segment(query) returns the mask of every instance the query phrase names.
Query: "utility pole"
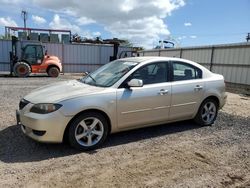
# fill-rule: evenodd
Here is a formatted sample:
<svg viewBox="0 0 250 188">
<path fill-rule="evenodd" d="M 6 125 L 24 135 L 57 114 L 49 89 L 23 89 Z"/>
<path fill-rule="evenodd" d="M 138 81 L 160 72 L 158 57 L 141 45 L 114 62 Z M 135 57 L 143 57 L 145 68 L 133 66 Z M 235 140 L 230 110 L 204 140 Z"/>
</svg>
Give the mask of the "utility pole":
<svg viewBox="0 0 250 188">
<path fill-rule="evenodd" d="M 249 42 L 250 40 L 250 34 L 249 32 L 246 38 L 247 42 Z"/>
<path fill-rule="evenodd" d="M 26 28 L 26 26 L 27 14 L 28 14 L 27 11 L 22 10 L 21 15 L 23 19 L 24 23 L 24 28 Z"/>
</svg>

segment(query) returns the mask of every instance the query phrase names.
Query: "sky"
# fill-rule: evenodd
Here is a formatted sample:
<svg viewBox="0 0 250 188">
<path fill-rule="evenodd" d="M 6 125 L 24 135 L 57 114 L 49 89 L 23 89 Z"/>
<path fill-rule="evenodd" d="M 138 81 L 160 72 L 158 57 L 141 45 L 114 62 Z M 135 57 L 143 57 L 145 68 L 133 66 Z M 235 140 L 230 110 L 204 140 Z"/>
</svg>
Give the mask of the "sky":
<svg viewBox="0 0 250 188">
<path fill-rule="evenodd" d="M 135 46 L 142 46 L 148 50 L 159 44 L 159 40 L 171 40 L 178 46 L 184 47 L 187 46 L 196 46 L 231 43 L 245 42 L 247 33 L 250 32 L 250 0 L 90 0 L 24 0 L 0 0 L 0 34 L 4 35 L 4 26 L 16 26 L 23 27 L 23 22 L 20 11 L 24 10 L 28 12 L 27 27 L 34 28 L 69 29 L 74 33 L 78 33 L 80 36 L 89 38 L 100 37 L 104 39 L 113 38 L 127 39 Z"/>
</svg>

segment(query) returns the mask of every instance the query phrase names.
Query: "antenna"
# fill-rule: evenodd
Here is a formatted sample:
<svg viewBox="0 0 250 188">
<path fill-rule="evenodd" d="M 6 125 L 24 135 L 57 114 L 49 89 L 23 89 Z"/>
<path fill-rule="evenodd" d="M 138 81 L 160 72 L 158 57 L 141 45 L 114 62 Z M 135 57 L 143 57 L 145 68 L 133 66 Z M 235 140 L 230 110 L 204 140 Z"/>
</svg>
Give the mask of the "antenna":
<svg viewBox="0 0 250 188">
<path fill-rule="evenodd" d="M 21 15 L 23 19 L 24 23 L 24 28 L 26 28 L 26 20 L 28 19 L 28 15 L 27 11 L 23 10 L 22 9 Z"/>
</svg>

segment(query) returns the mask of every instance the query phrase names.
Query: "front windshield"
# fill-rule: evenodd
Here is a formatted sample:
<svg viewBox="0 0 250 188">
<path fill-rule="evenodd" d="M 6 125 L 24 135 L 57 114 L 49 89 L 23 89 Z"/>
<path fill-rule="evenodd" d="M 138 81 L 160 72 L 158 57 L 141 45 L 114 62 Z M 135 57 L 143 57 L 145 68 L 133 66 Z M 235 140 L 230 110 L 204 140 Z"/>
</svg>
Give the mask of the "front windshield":
<svg viewBox="0 0 250 188">
<path fill-rule="evenodd" d="M 103 87 L 109 87 L 113 85 L 114 84 L 129 71 L 139 63 L 134 61 L 117 60 L 112 62 L 111 62 L 101 67 L 92 73 L 84 77 L 80 80 L 82 82 L 91 85 Z"/>
</svg>

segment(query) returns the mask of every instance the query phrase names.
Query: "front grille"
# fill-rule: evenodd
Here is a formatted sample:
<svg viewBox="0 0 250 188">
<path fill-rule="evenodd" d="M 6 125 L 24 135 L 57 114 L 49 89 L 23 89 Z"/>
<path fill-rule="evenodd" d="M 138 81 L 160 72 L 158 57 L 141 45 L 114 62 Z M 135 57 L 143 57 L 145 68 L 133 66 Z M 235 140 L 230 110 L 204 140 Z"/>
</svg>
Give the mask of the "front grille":
<svg viewBox="0 0 250 188">
<path fill-rule="evenodd" d="M 20 103 L 19 104 L 19 109 L 22 110 L 26 105 L 30 103 L 30 102 L 24 99 L 21 99 Z"/>
</svg>

